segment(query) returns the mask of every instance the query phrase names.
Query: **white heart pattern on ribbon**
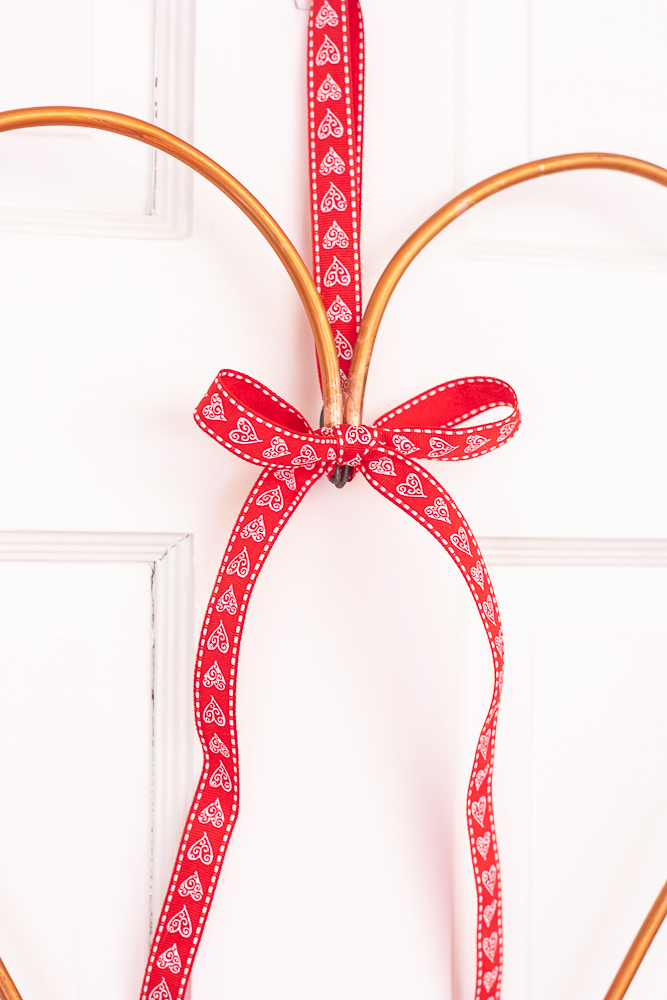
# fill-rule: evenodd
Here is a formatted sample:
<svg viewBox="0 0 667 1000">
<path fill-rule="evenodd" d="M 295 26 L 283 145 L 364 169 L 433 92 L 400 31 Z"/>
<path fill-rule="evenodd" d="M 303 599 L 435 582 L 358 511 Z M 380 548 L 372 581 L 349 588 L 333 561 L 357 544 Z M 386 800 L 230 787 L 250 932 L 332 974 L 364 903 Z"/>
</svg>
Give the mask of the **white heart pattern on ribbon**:
<svg viewBox="0 0 667 1000">
<path fill-rule="evenodd" d="M 489 763 L 481 770 L 476 773 L 474 781 L 478 792 L 486 777 L 489 771 Z"/>
<path fill-rule="evenodd" d="M 203 677 L 203 682 L 204 686 L 209 688 L 214 687 L 221 691 L 225 689 L 226 683 L 223 673 L 216 660 Z"/>
<path fill-rule="evenodd" d="M 322 66 L 328 63 L 335 65 L 340 62 L 340 53 L 334 42 L 326 34 L 324 40 L 321 45 L 316 56 L 316 65 Z"/>
<path fill-rule="evenodd" d="M 289 455 L 289 450 L 284 439 L 278 436 L 276 436 L 271 439 L 270 447 L 263 451 L 263 457 L 270 460 L 280 458 Z"/>
<path fill-rule="evenodd" d="M 342 90 L 329 73 L 317 90 L 317 98 L 318 102 L 323 103 L 328 100 L 337 101 L 341 99 L 342 95 Z"/>
<path fill-rule="evenodd" d="M 483 611 L 486 617 L 495 625 L 496 621 L 494 608 L 493 603 L 490 594 L 484 601 L 482 605 Z"/>
<path fill-rule="evenodd" d="M 407 456 L 416 452 L 420 449 L 412 443 L 408 438 L 400 434 L 394 434 L 392 437 L 392 442 L 396 450 L 403 456 Z"/>
<path fill-rule="evenodd" d="M 421 482 L 418 476 L 414 473 L 409 473 L 406 478 L 406 481 L 396 487 L 396 492 L 403 496 L 412 497 L 423 497 L 425 496 Z"/>
<path fill-rule="evenodd" d="M 324 286 L 329 288 L 336 285 L 347 286 L 351 283 L 351 276 L 349 271 L 341 261 L 335 255 L 333 260 L 324 277 Z"/>
<path fill-rule="evenodd" d="M 187 856 L 189 860 L 198 861 L 208 865 L 212 863 L 214 856 L 210 841 L 205 833 L 199 840 L 192 844 L 188 851 Z"/>
<path fill-rule="evenodd" d="M 483 951 L 492 963 L 494 960 L 498 944 L 498 935 L 495 931 L 488 937 L 483 940 Z"/>
<path fill-rule="evenodd" d="M 442 438 L 432 437 L 429 440 L 430 449 L 431 449 L 427 456 L 430 459 L 442 459 L 456 450 L 458 450 L 458 446 L 453 446 Z"/>
<path fill-rule="evenodd" d="M 490 926 L 496 911 L 497 907 L 497 900 L 493 900 L 493 902 L 485 906 L 483 912 L 483 918 L 488 928 Z"/>
<path fill-rule="evenodd" d="M 465 452 L 469 454 L 476 451 L 489 441 L 489 439 L 477 434 L 467 436 Z"/>
<path fill-rule="evenodd" d="M 327 311 L 327 317 L 330 323 L 340 322 L 344 323 L 348 323 L 352 321 L 352 312 L 338 294 Z M 335 221 L 334 222 L 325 236 L 323 242 L 325 249 L 330 249 L 334 246 L 340 246 L 344 248 L 349 244 L 349 240 L 347 236 Z M 343 237 L 346 243 L 332 242 L 327 246 L 327 240 L 330 236 L 337 241 Z"/>
<path fill-rule="evenodd" d="M 205 723 L 211 724 L 213 723 L 222 727 L 226 725 L 225 717 L 220 707 L 212 696 L 209 702 L 203 713 L 203 719 Z"/>
<path fill-rule="evenodd" d="M 497 874 L 496 866 L 492 865 L 489 869 L 482 872 L 481 875 L 481 879 L 484 886 L 489 892 L 489 893 L 494 896 Z"/>
<path fill-rule="evenodd" d="M 471 568 L 470 572 L 473 579 L 481 589 L 484 587 L 484 576 L 483 567 L 481 561 L 478 561 L 475 566 Z"/>
<path fill-rule="evenodd" d="M 337 154 L 333 148 L 330 148 L 328 152 L 321 161 L 319 171 L 323 176 L 327 176 L 332 172 L 339 175 L 345 173 L 345 164 L 341 157 Z"/>
<path fill-rule="evenodd" d="M 237 428 L 229 432 L 229 439 L 236 444 L 252 444 L 261 442 L 256 433 L 253 424 L 246 418 L 242 416 L 237 419 Z"/>
<path fill-rule="evenodd" d="M 363 446 L 367 446 L 371 444 L 373 439 L 373 435 L 369 428 L 365 426 L 350 425 L 346 427 L 345 436 L 346 443 L 351 445 L 358 444 Z"/>
<path fill-rule="evenodd" d="M 192 926 L 187 909 L 184 905 L 181 910 L 173 916 L 167 925 L 167 930 L 171 933 L 178 933 L 185 938 L 189 938 L 192 933 Z"/>
<path fill-rule="evenodd" d="M 275 478 L 285 482 L 288 488 L 293 491 L 296 490 L 296 479 L 294 469 L 287 467 L 289 468 L 278 468 L 272 471 Z"/>
<path fill-rule="evenodd" d="M 329 3 L 328 0 L 325 0 L 317 15 L 315 21 L 316 28 L 321 29 L 327 26 L 331 27 L 335 27 L 339 24 L 338 15 Z"/>
<path fill-rule="evenodd" d="M 342 124 L 335 114 L 328 108 L 318 128 L 318 138 L 322 139 L 333 138 L 341 138 L 344 133 L 344 128 Z M 343 171 L 345 169 L 343 163 Z"/>
<path fill-rule="evenodd" d="M 222 740 L 217 733 L 214 733 L 209 742 L 209 748 L 212 753 L 219 753 L 228 759 L 230 756 L 230 752 L 226 745 Z"/>
<path fill-rule="evenodd" d="M 490 832 L 488 830 L 482 837 L 478 837 L 476 841 L 476 846 L 483 859 L 486 860 L 491 840 Z"/>
<path fill-rule="evenodd" d="M 275 487 L 263 493 L 255 501 L 258 506 L 267 506 L 274 512 L 280 511 L 284 505 L 284 499 L 280 487 Z"/>
<path fill-rule="evenodd" d="M 223 790 L 228 792 L 231 791 L 232 785 L 232 781 L 223 763 L 220 762 L 219 766 L 211 776 L 209 782 L 212 787 L 222 787 Z"/>
<path fill-rule="evenodd" d="M 386 476 L 396 476 L 394 464 L 391 458 L 387 456 L 382 457 L 369 463 L 369 470 L 376 474 Z"/>
<path fill-rule="evenodd" d="M 311 445 L 306 444 L 301 447 L 301 450 L 299 456 L 292 459 L 290 463 L 294 466 L 304 466 L 307 470 L 312 470 L 319 459 L 316 451 Z"/>
<path fill-rule="evenodd" d="M 210 635 L 207 641 L 207 648 L 212 651 L 217 650 L 224 654 L 229 650 L 229 642 L 227 634 L 222 621 L 220 621 L 217 627 Z"/>
<path fill-rule="evenodd" d="M 172 1000 L 172 997 L 167 985 L 166 980 L 163 978 L 149 994 L 149 1000 Z"/>
<path fill-rule="evenodd" d="M 200 901 L 203 897 L 203 888 L 197 872 L 195 871 L 192 875 L 183 881 L 179 887 L 178 892 L 182 897 L 189 896 L 196 901 Z"/>
<path fill-rule="evenodd" d="M 509 437 L 517 426 L 518 422 L 516 421 L 511 421 L 502 428 L 498 434 L 497 439 L 498 443 L 501 443 L 505 441 L 505 439 Z"/>
<path fill-rule="evenodd" d="M 199 813 L 198 817 L 199 823 L 206 824 L 210 823 L 215 828 L 220 829 L 224 825 L 225 819 L 224 813 L 219 799 L 216 798 L 214 802 L 210 804 Z"/>
<path fill-rule="evenodd" d="M 332 182 L 329 188 L 323 197 L 320 203 L 320 208 L 322 212 L 327 213 L 335 211 L 345 211 L 347 208 L 347 201 L 344 195 Z"/>
<path fill-rule="evenodd" d="M 449 515 L 449 510 L 447 505 L 441 497 L 436 497 L 434 501 L 433 505 L 427 505 L 424 510 L 425 516 L 451 523 L 451 519 Z"/>
<path fill-rule="evenodd" d="M 479 743 L 479 748 L 480 752 L 486 761 L 490 736 L 488 733 L 484 733 L 480 736 Z"/>
<path fill-rule="evenodd" d="M 484 987 L 488 994 L 494 986 L 498 976 L 498 968 L 496 968 L 491 971 L 485 973 L 483 977 L 483 981 Z"/>
<path fill-rule="evenodd" d="M 215 393 L 211 395 L 209 404 L 202 409 L 202 414 L 206 419 L 220 421 L 226 421 L 226 418 L 221 398 L 219 394 Z"/>
<path fill-rule="evenodd" d="M 481 826 L 483 826 L 485 817 L 487 801 L 485 796 L 481 796 L 479 800 L 472 802 L 470 809 L 472 815 L 476 822 Z"/>
<path fill-rule="evenodd" d="M 460 527 L 458 532 L 453 533 L 450 537 L 451 543 L 458 549 L 470 555 L 471 553 L 468 537 L 463 527 Z"/>
<path fill-rule="evenodd" d="M 168 970 L 177 975 L 180 971 L 182 966 L 180 957 L 176 945 L 173 944 L 163 952 L 157 959 L 157 966 L 161 969 L 170 969 Z"/>
<path fill-rule="evenodd" d="M 266 529 L 264 520 L 262 515 L 259 516 L 248 523 L 241 531 L 241 537 L 245 539 L 252 538 L 255 542 L 259 542 L 263 541 L 266 535 Z"/>
<path fill-rule="evenodd" d="M 217 602 L 216 609 L 219 612 L 226 612 L 234 617 L 237 614 L 238 606 L 235 594 L 232 585 L 230 585 Z"/>
<path fill-rule="evenodd" d="M 352 358 L 353 350 L 349 341 L 338 331 L 335 331 L 334 342 L 339 357 L 343 360 L 349 360 Z"/>
<path fill-rule="evenodd" d="M 349 245 L 349 238 L 347 234 L 341 227 L 335 219 L 324 236 L 322 241 L 323 249 L 330 250 L 336 247 L 346 250 Z M 352 313 L 342 301 L 338 295 L 327 311 L 327 316 L 330 323 L 341 322 L 346 323 L 352 321 Z M 342 308 L 335 308 L 338 301 Z"/>
</svg>

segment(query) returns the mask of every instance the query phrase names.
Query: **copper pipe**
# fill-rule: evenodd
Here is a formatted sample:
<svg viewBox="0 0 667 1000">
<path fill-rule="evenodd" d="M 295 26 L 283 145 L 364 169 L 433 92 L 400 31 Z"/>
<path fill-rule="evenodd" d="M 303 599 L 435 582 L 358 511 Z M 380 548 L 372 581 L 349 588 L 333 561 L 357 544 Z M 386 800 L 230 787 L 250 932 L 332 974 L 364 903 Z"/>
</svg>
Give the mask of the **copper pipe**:
<svg viewBox="0 0 667 1000">
<path fill-rule="evenodd" d="M 1 958 L 0 961 L 0 1000 L 23 1000 Z"/>
<path fill-rule="evenodd" d="M 325 426 L 333 426 L 343 421 L 343 399 L 338 358 L 325 309 L 308 269 L 292 244 L 273 218 L 244 186 L 214 161 L 186 142 L 150 123 L 118 113 L 96 109 L 69 107 L 41 107 L 9 111 L 0 114 L 0 132 L 23 128 L 59 125 L 89 127 L 117 133 L 139 141 L 170 154 L 206 178 L 232 200 L 256 226 L 272 247 L 289 273 L 304 306 L 313 334 L 321 373 Z"/>
<path fill-rule="evenodd" d="M 606 995 L 604 1000 L 622 1000 L 626 993 L 634 976 L 657 932 L 667 915 L 667 884 L 666 882 L 638 932 Z"/>
<path fill-rule="evenodd" d="M 579 169 L 607 169 L 631 173 L 667 187 L 667 170 L 644 161 L 616 154 L 598 153 L 578 153 L 548 158 L 531 162 L 506 170 L 476 184 L 449 202 L 417 229 L 392 258 L 376 285 L 363 317 L 351 364 L 345 422 L 359 424 L 362 418 L 364 396 L 371 356 L 380 323 L 390 298 L 399 280 L 409 265 L 426 245 L 453 221 L 481 201 L 510 187 L 541 176 Z"/>
</svg>

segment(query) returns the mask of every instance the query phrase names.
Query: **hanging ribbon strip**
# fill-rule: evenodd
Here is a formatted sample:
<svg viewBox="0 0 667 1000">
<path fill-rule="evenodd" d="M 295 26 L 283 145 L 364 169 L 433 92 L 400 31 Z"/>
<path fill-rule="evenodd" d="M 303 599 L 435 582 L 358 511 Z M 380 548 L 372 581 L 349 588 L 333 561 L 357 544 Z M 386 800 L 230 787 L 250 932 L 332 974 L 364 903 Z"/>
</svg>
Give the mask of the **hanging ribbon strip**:
<svg viewBox="0 0 667 1000">
<path fill-rule="evenodd" d="M 469 831 L 477 886 L 479 939 L 477 997 L 499 997 L 502 954 L 500 879 L 491 794 L 497 713 L 502 682 L 503 638 L 497 603 L 481 552 L 465 518 L 441 484 L 416 462 L 417 457 L 465 462 L 501 447 L 516 431 L 520 420 L 515 392 L 504 382 L 490 378 L 468 378 L 439 385 L 384 415 L 374 424 L 313 430 L 302 415 L 262 385 L 235 371 L 221 371 L 194 414 L 198 423 L 215 440 L 245 460 L 263 468 L 236 521 L 209 602 L 199 643 L 194 685 L 195 719 L 205 759 L 152 945 L 142 996 L 155 1000 L 176 1000 L 184 995 L 238 811 L 239 784 L 236 721 L 236 688 L 239 648 L 251 593 L 273 544 L 308 491 L 323 476 L 331 474 L 337 465 L 347 464 L 361 472 L 373 488 L 420 523 L 452 557 L 470 589 L 488 637 L 495 668 L 494 696 L 477 745 L 467 802 Z M 461 424 L 495 407 L 512 407 L 511 414 L 498 421 L 461 429 Z"/>
<path fill-rule="evenodd" d="M 439 385 L 384 415 L 373 425 L 312 429 L 302 415 L 266 388 L 243 374 L 222 370 L 194 414 L 199 424 L 215 440 L 247 461 L 263 467 L 234 526 L 207 609 L 199 643 L 194 685 L 195 720 L 203 751 L 203 765 L 150 951 L 141 1000 L 179 1000 L 184 996 L 238 812 L 239 784 L 236 721 L 236 685 L 239 650 L 248 604 L 259 573 L 277 537 L 314 483 L 344 465 L 363 475 L 372 487 L 426 528 L 455 561 L 472 594 L 489 641 L 495 669 L 493 698 L 478 742 L 467 797 L 467 818 L 478 900 L 476 1000 L 499 1000 L 502 974 L 502 922 L 499 863 L 491 798 L 497 715 L 502 684 L 503 642 L 498 606 L 479 547 L 463 515 L 441 484 L 416 462 L 417 458 L 463 461 L 481 456 L 503 445 L 516 431 L 520 420 L 515 393 L 506 383 L 490 378 L 469 378 Z M 359 252 L 363 123 L 363 26 L 359 0 L 316 0 L 310 14 L 308 48 L 311 206 L 314 276 L 334 332 L 344 387 L 361 316 L 361 276 Z M 496 407 L 511 407 L 512 413 L 503 419 L 466 428 L 461 425 Z"/>
<path fill-rule="evenodd" d="M 332 4 L 325 0 L 321 6 L 315 1 L 310 12 L 308 50 L 311 216 L 314 278 L 333 330 L 345 391 L 353 348 L 361 318 L 361 272 L 359 251 L 362 183 L 364 88 L 363 23 L 359 0 Z"/>
</svg>

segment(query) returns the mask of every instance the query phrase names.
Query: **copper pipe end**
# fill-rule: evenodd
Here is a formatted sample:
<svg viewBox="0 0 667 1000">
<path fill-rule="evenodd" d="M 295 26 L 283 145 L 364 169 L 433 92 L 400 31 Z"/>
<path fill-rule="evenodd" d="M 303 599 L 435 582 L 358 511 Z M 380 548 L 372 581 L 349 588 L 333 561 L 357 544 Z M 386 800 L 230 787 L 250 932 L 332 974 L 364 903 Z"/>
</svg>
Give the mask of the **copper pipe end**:
<svg viewBox="0 0 667 1000">
<path fill-rule="evenodd" d="M 0 1000 L 23 1000 L 7 969 L 0 958 Z"/>
<path fill-rule="evenodd" d="M 606 995 L 604 1000 L 622 1000 L 628 989 L 659 928 L 667 915 L 667 884 L 666 882 L 643 923 L 615 977 Z"/>
</svg>

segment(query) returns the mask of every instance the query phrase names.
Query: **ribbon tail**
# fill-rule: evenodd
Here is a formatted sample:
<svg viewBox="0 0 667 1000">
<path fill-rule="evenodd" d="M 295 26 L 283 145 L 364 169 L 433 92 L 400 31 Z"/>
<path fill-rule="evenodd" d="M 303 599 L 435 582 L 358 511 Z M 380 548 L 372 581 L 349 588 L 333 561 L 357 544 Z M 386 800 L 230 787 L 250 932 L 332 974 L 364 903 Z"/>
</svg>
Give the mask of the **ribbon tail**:
<svg viewBox="0 0 667 1000">
<path fill-rule="evenodd" d="M 465 518 L 447 491 L 420 465 L 385 447 L 368 453 L 361 467 L 362 473 L 374 488 L 419 523 L 439 542 L 456 564 L 472 595 L 487 636 L 494 662 L 494 687 L 491 703 L 477 745 L 467 796 L 467 824 L 477 892 L 477 930 L 478 950 L 476 1000 L 499 1000 L 503 958 L 502 907 L 499 857 L 496 839 L 492 794 L 492 785 L 498 710 L 503 678 L 504 654 L 502 630 L 498 606 L 487 568 L 476 540 Z M 377 474 L 369 466 L 384 467 L 376 460 L 384 457 L 392 460 L 384 466 L 385 473 Z"/>
<path fill-rule="evenodd" d="M 236 521 L 210 597 L 198 645 L 194 682 L 195 720 L 203 752 L 203 765 L 179 847 L 167 894 L 154 933 L 141 994 L 147 1000 L 180 1000 L 184 995 L 238 812 L 239 788 L 236 722 L 236 683 L 239 651 L 249 599 L 262 567 L 276 539 L 311 487 L 327 471 L 321 467 L 310 473 L 304 467 L 264 470 L 254 485 Z"/>
</svg>

